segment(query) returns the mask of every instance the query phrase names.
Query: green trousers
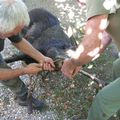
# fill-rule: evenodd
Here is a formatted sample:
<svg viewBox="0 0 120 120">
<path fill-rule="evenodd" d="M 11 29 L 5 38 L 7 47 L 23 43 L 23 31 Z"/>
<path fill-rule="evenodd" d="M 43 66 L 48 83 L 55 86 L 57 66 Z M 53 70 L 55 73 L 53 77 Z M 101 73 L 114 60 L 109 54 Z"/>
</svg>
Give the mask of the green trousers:
<svg viewBox="0 0 120 120">
<path fill-rule="evenodd" d="M 99 92 L 94 99 L 88 114 L 88 119 L 86 120 L 108 120 L 108 118 L 109 118 L 120 109 L 120 58 L 116 60 L 113 64 L 113 75 L 114 81 L 112 82 L 101 90 Z"/>
<path fill-rule="evenodd" d="M 23 82 L 24 81 L 21 81 L 19 77 L 16 77 L 16 78 L 8 80 L 0 80 L 0 84 L 1 83 L 10 89 L 17 97 L 21 97 L 25 95 L 26 94 L 28 90 L 26 86 Z M 0 68 L 9 68 L 10 70 L 10 67 L 6 64 L 1 55 L 0 56 Z"/>
</svg>

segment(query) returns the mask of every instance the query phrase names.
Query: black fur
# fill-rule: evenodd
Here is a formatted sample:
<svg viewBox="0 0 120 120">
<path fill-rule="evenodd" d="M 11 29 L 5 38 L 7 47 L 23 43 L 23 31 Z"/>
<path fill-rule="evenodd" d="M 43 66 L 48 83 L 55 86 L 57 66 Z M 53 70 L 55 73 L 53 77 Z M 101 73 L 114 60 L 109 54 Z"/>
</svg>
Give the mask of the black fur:
<svg viewBox="0 0 120 120">
<path fill-rule="evenodd" d="M 29 26 L 24 28 L 21 33 L 21 35 L 27 39 L 35 48 L 45 55 L 52 58 L 54 60 L 56 60 L 58 58 L 65 59 L 67 57 L 66 52 L 66 50 L 73 48 L 73 45 L 72 45 L 70 40 L 67 35 L 66 35 L 61 27 L 58 18 L 53 15 L 49 12 L 41 8 L 37 8 L 35 9 L 34 9 L 29 12 L 30 18 L 30 22 Z M 21 53 L 20 54 L 13 57 L 9 58 L 5 60 L 7 63 L 16 61 L 17 60 L 22 60 L 26 62 L 28 64 L 32 62 L 37 62 L 28 56 Z"/>
</svg>

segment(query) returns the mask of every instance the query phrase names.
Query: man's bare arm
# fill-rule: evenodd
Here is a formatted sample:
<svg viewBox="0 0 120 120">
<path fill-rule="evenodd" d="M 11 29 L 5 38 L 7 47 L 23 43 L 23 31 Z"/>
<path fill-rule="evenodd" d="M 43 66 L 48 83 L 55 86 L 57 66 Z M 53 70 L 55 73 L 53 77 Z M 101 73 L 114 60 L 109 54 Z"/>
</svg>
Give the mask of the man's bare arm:
<svg viewBox="0 0 120 120">
<path fill-rule="evenodd" d="M 78 65 L 82 66 L 83 65 L 88 63 L 96 58 L 100 56 L 100 54 L 104 51 L 107 46 L 111 41 L 111 39 L 109 35 L 105 32 L 107 21 L 107 15 L 99 15 L 101 16 L 96 16 L 89 19 L 87 22 L 85 30 L 85 35 L 82 42 L 81 43 L 78 47 L 76 51 L 75 50 L 75 54 L 72 57 L 72 61 Z"/>
<path fill-rule="evenodd" d="M 45 56 L 40 52 L 33 47 L 28 41 L 23 38 L 22 41 L 21 41 L 18 43 L 14 43 L 15 46 L 21 51 L 34 59 L 38 62 L 43 64 L 43 70 L 47 70 L 51 71 L 54 70 L 55 65 L 54 64 L 53 60 L 50 58 Z"/>
<path fill-rule="evenodd" d="M 28 74 L 35 74 L 41 71 L 42 69 L 42 65 L 41 64 L 31 63 L 33 64 L 29 64 L 28 66 L 21 68 L 16 69 L 4 68 L 0 68 L 0 80 L 8 80 L 12 79 L 21 75 Z"/>
<path fill-rule="evenodd" d="M 41 62 L 42 62 L 42 59 L 44 62 L 44 58 L 45 56 L 35 49 L 28 41 L 23 38 L 22 41 L 21 41 L 18 43 L 14 43 L 14 44 L 19 50 L 28 55 L 35 59 L 36 61 Z"/>
<path fill-rule="evenodd" d="M 0 80 L 6 80 L 10 79 L 8 80 L 15 78 L 16 77 L 24 74 L 24 70 L 22 69 L 13 69 L 15 70 L 11 69 L 0 69 Z"/>
</svg>

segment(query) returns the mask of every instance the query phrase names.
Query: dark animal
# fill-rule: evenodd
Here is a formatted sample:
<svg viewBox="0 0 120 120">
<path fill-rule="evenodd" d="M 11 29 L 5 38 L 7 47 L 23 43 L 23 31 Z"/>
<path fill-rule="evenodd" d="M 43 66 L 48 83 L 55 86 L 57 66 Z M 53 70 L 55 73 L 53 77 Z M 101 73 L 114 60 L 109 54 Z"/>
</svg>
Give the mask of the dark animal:
<svg viewBox="0 0 120 120">
<path fill-rule="evenodd" d="M 74 50 L 77 46 L 77 45 L 74 40 L 71 40 L 65 33 L 61 27 L 58 19 L 54 15 L 47 11 L 41 8 L 37 8 L 32 10 L 29 12 L 30 19 L 30 23 L 29 26 L 24 28 L 21 33 L 21 35 L 27 39 L 33 46 L 43 54 L 46 56 L 50 57 L 55 61 L 56 69 L 57 70 L 59 70 L 62 65 L 63 60 L 64 60 L 69 57 L 66 53 L 66 51 L 72 49 Z M 28 56 L 20 52 L 19 54 L 6 59 L 4 60 L 8 63 L 20 60 L 24 61 L 28 64 L 36 61 L 31 58 Z M 99 78 L 94 78 L 93 82 L 94 81 L 97 82 L 100 86 L 104 86 L 104 81 L 97 79 Z M 91 78 L 92 75 L 84 71 L 81 71 L 81 73 Z"/>
<path fill-rule="evenodd" d="M 71 41 L 67 35 L 65 33 L 60 25 L 58 18 L 49 12 L 44 9 L 40 8 L 38 8 L 31 10 L 29 13 L 30 19 L 30 23 L 28 27 L 24 27 L 24 28 L 21 33 L 21 35 L 27 39 L 33 46 L 43 54 L 46 56 L 50 57 L 55 61 L 57 61 L 57 59 L 62 59 L 62 60 L 68 57 L 66 53 L 67 50 L 69 49 L 73 49 L 74 47 L 71 42 Z M 20 54 L 14 56 L 10 58 L 5 59 L 6 62 L 8 63 L 13 62 L 19 60 L 25 61 L 28 64 L 36 61 L 31 58 L 28 56 L 22 53 L 18 53 Z"/>
</svg>

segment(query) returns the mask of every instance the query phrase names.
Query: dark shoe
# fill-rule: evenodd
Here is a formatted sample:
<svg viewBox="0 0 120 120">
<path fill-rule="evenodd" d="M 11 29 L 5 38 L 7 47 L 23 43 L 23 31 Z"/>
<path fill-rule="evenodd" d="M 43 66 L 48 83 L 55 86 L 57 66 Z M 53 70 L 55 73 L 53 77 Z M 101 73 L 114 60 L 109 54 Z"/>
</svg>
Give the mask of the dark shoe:
<svg viewBox="0 0 120 120">
<path fill-rule="evenodd" d="M 44 102 L 37 99 L 32 96 L 30 99 L 27 99 L 27 95 L 24 95 L 24 97 L 16 97 L 15 101 L 17 101 L 15 102 L 22 106 L 27 106 L 31 103 L 29 102 L 32 102 L 32 105 L 33 109 L 42 110 L 42 109 L 46 109 L 47 107 L 47 106 Z"/>
</svg>

